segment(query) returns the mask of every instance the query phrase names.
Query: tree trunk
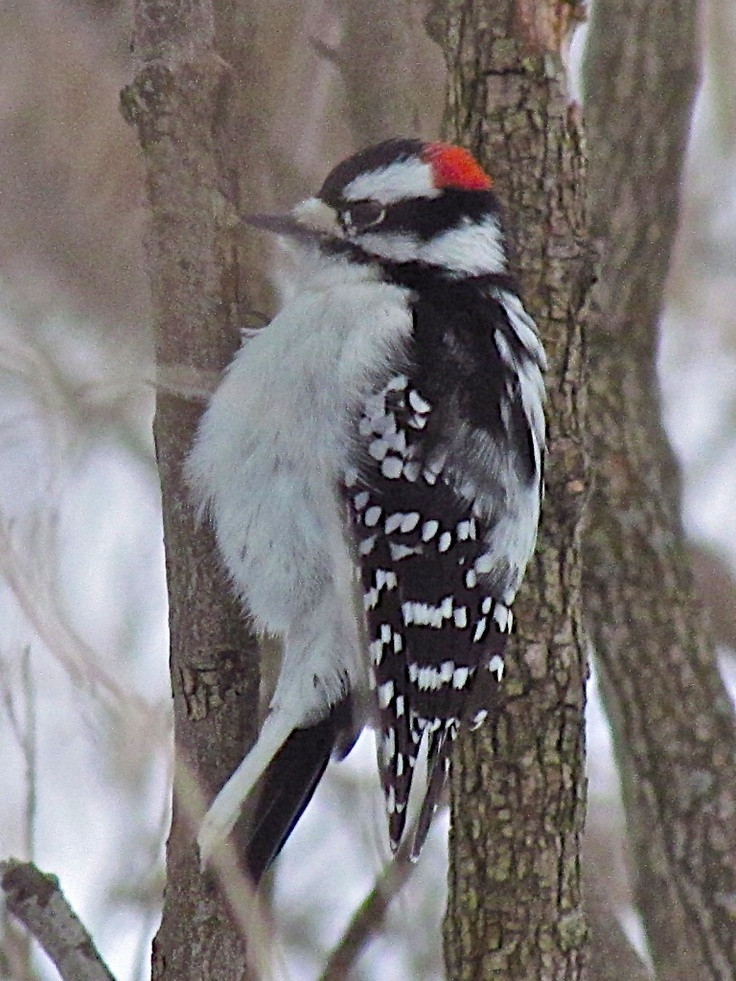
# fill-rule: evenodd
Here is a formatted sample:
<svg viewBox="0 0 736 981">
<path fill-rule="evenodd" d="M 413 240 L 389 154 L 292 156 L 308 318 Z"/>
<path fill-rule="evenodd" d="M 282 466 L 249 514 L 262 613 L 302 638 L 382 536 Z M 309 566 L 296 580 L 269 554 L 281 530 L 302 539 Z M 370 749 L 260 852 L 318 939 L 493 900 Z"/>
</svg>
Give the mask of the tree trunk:
<svg viewBox="0 0 736 981">
<path fill-rule="evenodd" d="M 167 848 L 167 883 L 162 923 L 154 944 L 152 978 L 233 981 L 247 976 L 243 926 L 226 896 L 237 889 L 219 889 L 200 873 L 194 835 L 204 803 L 232 772 L 256 733 L 258 664 L 254 640 L 245 630 L 239 608 L 227 585 L 208 529 L 197 526 L 181 470 L 208 389 L 238 345 L 243 303 L 240 262 L 233 238 L 239 207 L 239 176 L 234 154 L 241 142 L 232 71 L 216 50 L 213 5 L 207 0 L 137 0 L 134 45 L 138 69 L 134 82 L 122 93 L 123 110 L 137 128 L 144 158 L 150 220 L 146 245 L 154 311 L 158 388 L 154 429 L 161 484 L 170 611 L 171 674 L 174 702 L 176 767 L 171 830 Z"/>
<path fill-rule="evenodd" d="M 510 654 L 504 706 L 493 723 L 460 741 L 452 777 L 452 812 L 449 905 L 444 929 L 448 976 L 452 979 L 576 979 L 582 977 L 586 929 L 581 907 L 580 848 L 585 799 L 583 705 L 587 671 L 580 626 L 580 562 L 578 536 L 585 497 L 586 465 L 583 444 L 583 362 L 579 314 L 590 284 L 580 128 L 576 112 L 568 105 L 560 59 L 554 54 L 555 40 L 533 34 L 532 25 L 515 21 L 516 3 L 484 0 L 448 0 L 434 4 L 427 26 L 444 51 L 449 71 L 449 91 L 443 135 L 468 145 L 488 167 L 503 201 L 527 307 L 538 322 L 550 360 L 548 378 L 549 452 L 546 479 L 547 490 L 539 547 L 516 607 L 517 639 Z"/>
<path fill-rule="evenodd" d="M 603 262 L 588 333 L 591 365 L 590 421 L 594 484 L 585 554 L 585 604 L 622 779 L 637 898 L 649 939 L 658 979 L 663 981 L 724 980 L 736 977 L 736 821 L 736 731 L 732 704 L 723 685 L 701 611 L 693 595 L 689 557 L 680 519 L 681 500 L 677 467 L 663 430 L 656 368 L 657 328 L 677 218 L 680 180 L 697 77 L 696 0 L 630 0 L 626 4 L 596 3 L 586 55 L 586 107 L 590 136 L 593 228 L 603 243 Z"/>
</svg>

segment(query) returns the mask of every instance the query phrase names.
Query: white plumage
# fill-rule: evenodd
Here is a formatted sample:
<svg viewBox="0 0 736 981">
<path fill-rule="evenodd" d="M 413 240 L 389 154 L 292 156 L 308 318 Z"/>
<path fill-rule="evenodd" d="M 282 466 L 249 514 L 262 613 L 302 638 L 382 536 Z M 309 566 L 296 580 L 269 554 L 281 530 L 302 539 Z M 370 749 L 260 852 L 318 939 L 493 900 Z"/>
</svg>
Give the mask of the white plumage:
<svg viewBox="0 0 736 981">
<path fill-rule="evenodd" d="M 299 287 L 270 325 L 244 343 L 208 407 L 188 461 L 188 475 L 198 504 L 213 518 L 219 549 L 233 583 L 257 629 L 283 638 L 283 664 L 267 720 L 256 744 L 214 801 L 198 838 L 202 862 L 233 827 L 245 798 L 291 730 L 316 720 L 349 691 L 366 685 L 354 591 L 354 559 L 346 535 L 344 508 L 338 497 L 338 482 L 348 465 L 351 413 L 398 355 L 412 330 L 405 289 L 380 282 L 370 266 L 353 266 L 339 258 L 317 261 L 307 252 L 297 272 Z"/>
</svg>

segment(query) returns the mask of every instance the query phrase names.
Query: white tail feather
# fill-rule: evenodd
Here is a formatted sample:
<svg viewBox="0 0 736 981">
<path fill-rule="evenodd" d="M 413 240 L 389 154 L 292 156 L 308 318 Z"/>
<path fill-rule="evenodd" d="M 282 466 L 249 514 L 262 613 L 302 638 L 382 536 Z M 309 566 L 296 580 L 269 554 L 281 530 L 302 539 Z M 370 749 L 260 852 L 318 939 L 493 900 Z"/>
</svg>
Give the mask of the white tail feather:
<svg viewBox="0 0 736 981">
<path fill-rule="evenodd" d="M 266 719 L 258 739 L 252 748 L 219 792 L 205 815 L 197 837 L 201 867 L 205 868 L 216 849 L 228 837 L 240 814 L 245 800 L 276 754 L 293 730 L 293 725 L 277 712 L 272 712 Z"/>
</svg>

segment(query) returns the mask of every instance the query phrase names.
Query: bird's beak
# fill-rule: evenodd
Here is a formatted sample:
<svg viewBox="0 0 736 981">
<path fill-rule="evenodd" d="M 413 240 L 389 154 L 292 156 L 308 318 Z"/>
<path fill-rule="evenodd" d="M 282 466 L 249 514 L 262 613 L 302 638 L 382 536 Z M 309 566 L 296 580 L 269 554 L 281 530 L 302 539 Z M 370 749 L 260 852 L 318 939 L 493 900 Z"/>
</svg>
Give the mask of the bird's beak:
<svg viewBox="0 0 736 981">
<path fill-rule="evenodd" d="M 334 209 L 318 198 L 309 198 L 299 204 L 290 212 L 282 215 L 266 214 L 257 214 L 246 216 L 245 221 L 253 226 L 285 236 L 295 238 L 310 239 L 328 237 L 342 237 L 343 232 Z"/>
</svg>

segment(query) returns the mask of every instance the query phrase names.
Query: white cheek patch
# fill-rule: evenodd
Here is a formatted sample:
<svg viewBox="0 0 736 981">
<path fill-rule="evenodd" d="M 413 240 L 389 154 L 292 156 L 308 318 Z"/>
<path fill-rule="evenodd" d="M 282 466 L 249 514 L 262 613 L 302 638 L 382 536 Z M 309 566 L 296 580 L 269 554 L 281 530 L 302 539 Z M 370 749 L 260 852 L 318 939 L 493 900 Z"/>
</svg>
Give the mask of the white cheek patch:
<svg viewBox="0 0 736 981">
<path fill-rule="evenodd" d="M 408 198 L 435 198 L 443 192 L 435 186 L 432 166 L 415 157 L 411 157 L 404 160 L 396 161 L 383 168 L 359 175 L 346 185 L 343 191 L 344 198 L 349 201 L 370 200 L 377 201 L 384 206 Z"/>
<path fill-rule="evenodd" d="M 357 236 L 355 240 L 365 251 L 382 259 L 395 262 L 421 262 L 431 266 L 441 267 L 457 275 L 478 275 L 504 273 L 507 267 L 502 234 L 497 219 L 493 216 L 488 216 L 478 224 L 466 218 L 460 226 L 448 230 L 425 242 L 408 233 L 376 231 Z"/>
<path fill-rule="evenodd" d="M 481 223 L 476 223 L 466 218 L 460 227 L 450 229 L 431 239 L 419 248 L 418 259 L 430 265 L 442 266 L 455 272 L 471 275 L 479 275 L 491 273 L 503 273 L 506 269 L 506 258 L 503 246 L 503 238 L 499 223 L 495 216 L 489 215 Z"/>
<path fill-rule="evenodd" d="M 415 236 L 403 233 L 380 233 L 376 232 L 358 236 L 355 240 L 360 247 L 372 255 L 394 262 L 409 262 L 416 261 L 419 257 L 419 243 Z"/>
</svg>

